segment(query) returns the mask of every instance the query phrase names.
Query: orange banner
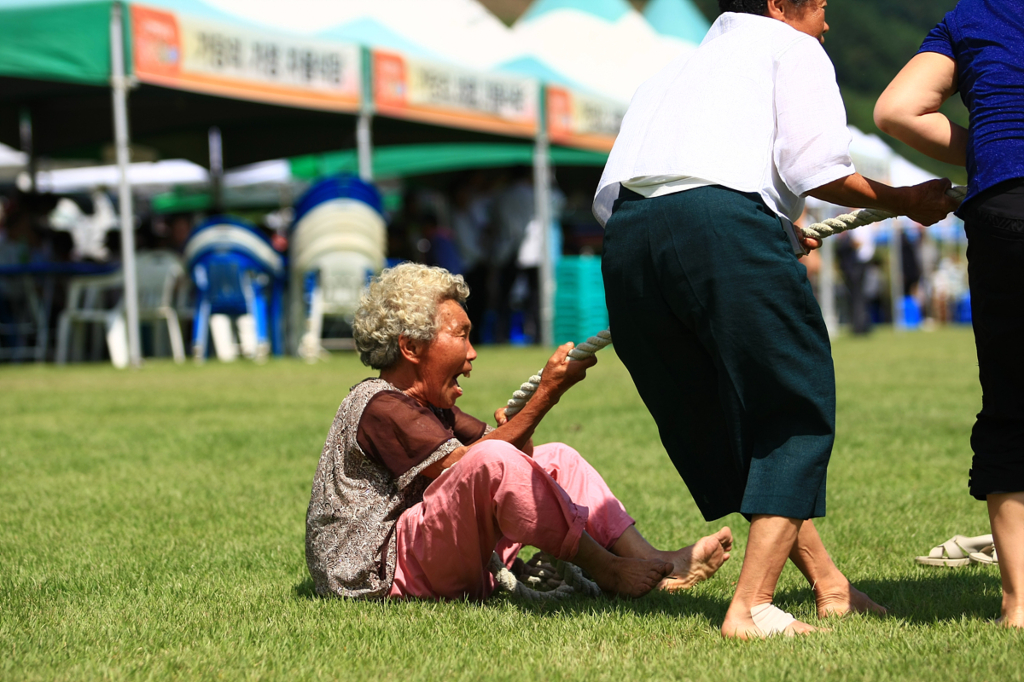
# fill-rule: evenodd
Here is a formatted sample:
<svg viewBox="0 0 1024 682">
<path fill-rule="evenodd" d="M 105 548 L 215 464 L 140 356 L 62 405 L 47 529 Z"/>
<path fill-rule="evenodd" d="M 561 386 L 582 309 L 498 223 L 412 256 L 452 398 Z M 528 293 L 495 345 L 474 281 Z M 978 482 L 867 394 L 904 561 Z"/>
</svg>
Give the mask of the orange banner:
<svg viewBox="0 0 1024 682">
<path fill-rule="evenodd" d="M 291 106 L 343 111 L 357 111 L 361 100 L 361 49 L 355 45 L 281 36 L 132 4 L 131 9 L 135 77 L 142 82 L 172 88 Z"/>
<path fill-rule="evenodd" d="M 449 65 L 412 58 L 395 53 L 375 50 L 373 54 L 374 88 L 374 103 L 376 111 L 383 115 L 452 127 L 531 137 L 537 133 L 539 88 L 537 81 L 527 78 L 465 70 Z"/>
<path fill-rule="evenodd" d="M 627 107 L 614 101 L 578 93 L 562 87 L 548 86 L 546 90 L 548 135 L 552 143 L 601 151 L 607 151 L 611 149 L 618 132 Z"/>
</svg>

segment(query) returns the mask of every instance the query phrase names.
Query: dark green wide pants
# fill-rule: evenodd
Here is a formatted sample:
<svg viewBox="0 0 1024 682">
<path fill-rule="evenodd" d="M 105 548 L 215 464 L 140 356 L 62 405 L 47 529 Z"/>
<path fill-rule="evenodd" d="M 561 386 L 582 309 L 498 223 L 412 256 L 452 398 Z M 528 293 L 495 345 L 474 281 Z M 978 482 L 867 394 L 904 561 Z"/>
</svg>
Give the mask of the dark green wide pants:
<svg viewBox="0 0 1024 682">
<path fill-rule="evenodd" d="M 624 188 L 606 228 L 602 266 L 614 346 L 658 425 L 663 444 L 707 521 L 734 512 L 777 515 L 803 519 L 825 515 L 826 471 L 835 435 L 835 381 L 828 334 L 803 265 L 796 259 L 780 219 L 757 196 L 713 186 L 647 199 Z"/>
</svg>

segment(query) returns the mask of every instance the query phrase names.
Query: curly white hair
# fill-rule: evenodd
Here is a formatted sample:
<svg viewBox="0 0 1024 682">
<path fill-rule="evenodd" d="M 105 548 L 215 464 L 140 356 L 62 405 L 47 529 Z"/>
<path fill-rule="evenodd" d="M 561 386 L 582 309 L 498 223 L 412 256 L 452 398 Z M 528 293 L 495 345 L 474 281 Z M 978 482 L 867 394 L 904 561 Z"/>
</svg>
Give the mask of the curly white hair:
<svg viewBox="0 0 1024 682">
<path fill-rule="evenodd" d="M 469 289 L 461 275 L 454 275 L 442 268 L 407 262 L 383 270 L 372 282 L 361 298 L 353 323 L 353 335 L 362 363 L 378 370 L 388 368 L 399 359 L 399 336 L 432 342 L 437 332 L 437 310 L 441 302 L 452 299 L 463 305 L 470 294 Z"/>
</svg>

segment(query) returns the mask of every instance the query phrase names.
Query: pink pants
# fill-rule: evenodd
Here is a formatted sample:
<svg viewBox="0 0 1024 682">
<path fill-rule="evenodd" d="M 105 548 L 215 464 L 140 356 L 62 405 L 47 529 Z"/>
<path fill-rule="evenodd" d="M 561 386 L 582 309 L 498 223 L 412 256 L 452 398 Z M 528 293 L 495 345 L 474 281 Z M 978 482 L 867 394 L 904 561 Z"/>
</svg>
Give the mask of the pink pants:
<svg viewBox="0 0 1024 682">
<path fill-rule="evenodd" d="M 596 471 L 575 450 L 563 444 L 548 444 L 536 447 L 533 459 L 504 441 L 490 440 L 474 445 L 457 464 L 445 472 L 426 489 L 423 500 L 403 513 L 397 522 L 397 563 L 390 597 L 452 598 L 486 599 L 496 587 L 487 565 L 495 550 L 509 566 L 524 544 L 535 546 L 559 558 L 568 559 L 575 555 L 584 530 L 601 545 L 609 549 L 633 521 Z"/>
</svg>

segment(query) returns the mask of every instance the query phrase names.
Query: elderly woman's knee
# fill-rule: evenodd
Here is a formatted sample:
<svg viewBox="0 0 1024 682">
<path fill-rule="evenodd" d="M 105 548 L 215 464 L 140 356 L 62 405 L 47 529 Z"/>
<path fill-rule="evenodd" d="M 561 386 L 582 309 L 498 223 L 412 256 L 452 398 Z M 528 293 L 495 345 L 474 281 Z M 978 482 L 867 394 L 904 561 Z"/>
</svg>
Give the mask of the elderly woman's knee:
<svg viewBox="0 0 1024 682">
<path fill-rule="evenodd" d="M 501 440 L 486 440 L 471 447 L 463 458 L 459 461 L 458 466 L 472 472 L 483 471 L 492 476 L 496 475 L 500 476 L 509 470 L 517 470 L 531 467 L 528 456 L 511 444 Z"/>
</svg>

